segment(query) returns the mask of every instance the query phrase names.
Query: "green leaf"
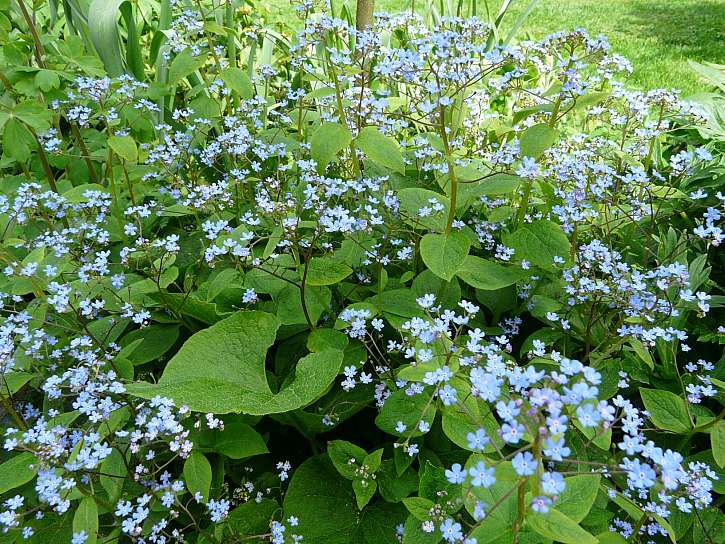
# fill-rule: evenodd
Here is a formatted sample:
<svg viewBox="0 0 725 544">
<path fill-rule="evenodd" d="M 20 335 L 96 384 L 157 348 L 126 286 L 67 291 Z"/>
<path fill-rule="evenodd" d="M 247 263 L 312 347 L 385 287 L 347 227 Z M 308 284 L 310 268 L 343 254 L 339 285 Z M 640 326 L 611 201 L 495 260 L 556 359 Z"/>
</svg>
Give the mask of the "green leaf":
<svg viewBox="0 0 725 544">
<path fill-rule="evenodd" d="M 12 113 L 24 123 L 37 132 L 42 132 L 51 127 L 52 115 L 45 105 L 36 101 L 24 101 L 15 106 Z"/>
<path fill-rule="evenodd" d="M 411 465 L 415 459 L 414 457 L 409 455 L 403 447 L 398 447 L 393 449 L 393 458 L 396 471 L 397 475 L 399 476 L 410 470 Z"/>
<path fill-rule="evenodd" d="M 639 506 L 629 498 L 617 492 L 610 499 L 629 515 L 632 520 L 637 521 L 641 518 L 644 512 Z M 602 488 L 606 493 L 612 489 L 603 485 Z"/>
<path fill-rule="evenodd" d="M 184 463 L 183 472 L 185 483 L 192 496 L 198 492 L 202 495 L 204 502 L 210 498 L 209 493 L 212 480 L 212 471 L 211 466 L 205 455 L 197 451 L 192 451 Z"/>
<path fill-rule="evenodd" d="M 374 451 L 369 454 L 364 458 L 362 463 L 367 469 L 371 473 L 375 473 L 380 468 L 382 461 L 382 456 L 384 452 L 383 447 Z"/>
<path fill-rule="evenodd" d="M 367 455 L 366 451 L 358 446 L 349 442 L 342 440 L 328 441 L 328 448 L 327 452 L 330 459 L 338 472 L 345 478 L 349 480 L 354 480 L 357 476 L 356 471 L 362 464 L 364 459 Z"/>
<path fill-rule="evenodd" d="M 693 60 L 688 60 L 689 66 L 703 78 L 710 83 L 717 86 L 723 92 L 725 92 L 725 71 L 722 64 L 718 64 L 710 62 L 697 62 Z"/>
<path fill-rule="evenodd" d="M 356 497 L 357 509 L 362 510 L 367 505 L 374 495 L 377 488 L 377 484 L 373 479 L 364 480 L 356 479 L 351 483 Z"/>
<path fill-rule="evenodd" d="M 381 496 L 388 502 L 399 502 L 418 489 L 419 478 L 417 473 L 411 469 L 405 470 L 400 473 L 397 472 L 394 460 L 386 460 L 382 462 L 376 475 Z"/>
<path fill-rule="evenodd" d="M 627 544 L 627 540 L 622 537 L 619 533 L 613 532 L 606 532 L 600 534 L 596 536 L 599 544 Z"/>
<path fill-rule="evenodd" d="M 294 533 L 304 535 L 305 544 L 382 544 L 396 541 L 396 526 L 404 521 L 407 512 L 401 505 L 376 502 L 365 507 L 362 512 L 357 511 L 355 495 L 349 482 L 339 475 L 326 455 L 319 455 L 308 459 L 296 470 L 291 479 L 284 500 L 284 519 L 292 515 L 299 517 L 299 523 Z"/>
<path fill-rule="evenodd" d="M 328 163 L 334 159 L 340 151 L 349 145 L 352 140 L 352 135 L 347 127 L 337 123 L 325 123 L 318 128 L 312 135 L 310 142 L 310 151 L 312 159 L 316 161 L 318 173 L 323 173 Z"/>
<path fill-rule="evenodd" d="M 222 71 L 221 78 L 238 96 L 244 99 L 248 99 L 252 98 L 254 94 L 254 90 L 252 82 L 246 71 L 235 67 L 230 67 Z"/>
<path fill-rule="evenodd" d="M 169 68 L 168 78 L 168 82 L 170 85 L 174 85 L 184 78 L 188 76 L 203 66 L 206 60 L 206 54 L 201 54 L 197 56 L 193 56 L 190 48 L 186 48 L 173 59 Z"/>
<path fill-rule="evenodd" d="M 349 345 L 349 339 L 343 332 L 329 328 L 317 328 L 310 332 L 306 343 L 307 349 L 311 352 L 318 352 L 330 349 L 344 350 Z"/>
<path fill-rule="evenodd" d="M 125 70 L 123 55 L 121 49 L 121 37 L 119 32 L 118 17 L 120 12 L 126 24 L 126 60 L 125 64 L 130 72 L 139 80 L 144 80 L 143 65 L 139 40 L 130 2 L 126 0 L 93 0 L 88 9 L 88 32 L 94 47 L 102 61 L 109 76 L 117 77 L 123 74 Z"/>
<path fill-rule="evenodd" d="M 417 302 L 415 294 L 409 289 L 393 289 L 395 290 L 384 291 L 379 295 L 375 295 L 367 299 L 366 302 L 374 306 L 373 316 L 379 310 L 396 316 L 405 317 L 422 316 L 423 312 Z M 362 307 L 359 309 L 367 309 Z"/>
<path fill-rule="evenodd" d="M 138 340 L 142 340 L 130 353 L 125 356 L 136 365 L 144 364 L 158 359 L 174 346 L 178 339 L 179 335 L 179 325 L 154 324 L 141 329 L 133 330 L 124 336 L 119 342 L 120 346 L 124 348 Z"/>
<path fill-rule="evenodd" d="M 680 434 L 689 433 L 692 428 L 690 420 L 688 416 L 686 401 L 677 395 L 668 391 L 642 388 L 639 388 L 640 394 L 645 407 L 650 414 L 650 419 L 658 428 Z"/>
<path fill-rule="evenodd" d="M 477 289 L 488 290 L 495 290 L 512 285 L 521 279 L 527 277 L 529 273 L 523 269 L 510 266 L 505 266 L 492 261 L 486 260 L 479 257 L 469 255 L 465 259 L 462 265 L 459 269 L 456 274 L 459 278 L 469 285 Z"/>
<path fill-rule="evenodd" d="M 227 519 L 228 524 L 233 530 L 236 536 L 247 536 L 263 534 L 269 530 L 270 522 L 279 507 L 276 501 L 264 498 L 260 501 L 252 500 L 242 504 L 230 512 Z"/>
<path fill-rule="evenodd" d="M 436 410 L 435 403 L 431 401 L 430 393 L 423 393 L 410 397 L 402 389 L 392 393 L 386 400 L 375 420 L 376 425 L 388 434 L 399 436 L 418 436 L 422 435 L 417 426 L 420 420 L 432 425 Z M 402 422 L 407 428 L 402 433 L 396 430 L 397 422 Z"/>
<path fill-rule="evenodd" d="M 89 191 L 98 191 L 108 193 L 108 189 L 99 184 L 90 183 L 77 186 L 62 193 L 62 195 L 65 200 L 72 203 L 83 203 L 88 202 L 89 198 L 84 194 Z"/>
<path fill-rule="evenodd" d="M 312 257 L 307 264 L 307 271 L 306 284 L 313 286 L 322 286 L 336 284 L 352 274 L 352 268 L 345 264 L 331 257 Z"/>
<path fill-rule="evenodd" d="M 105 458 L 100 467 L 101 474 L 99 477 L 100 483 L 103 488 L 108 494 L 109 500 L 114 503 L 120 498 L 127 473 L 126 465 L 122 456 L 118 449 L 114 448 L 109 456 Z"/>
<path fill-rule="evenodd" d="M 448 212 L 450 208 L 450 200 L 445 196 L 430 190 L 416 187 L 411 187 L 402 189 L 398 192 L 398 196 L 400 203 L 400 209 L 407 223 L 413 226 L 420 228 L 424 227 L 432 230 L 443 231 L 446 225 L 446 220 Z M 420 213 L 423 208 L 431 208 L 432 203 L 443 205 L 443 210 L 429 215 L 422 216 Z"/>
<path fill-rule="evenodd" d="M 403 537 L 403 544 L 439 544 L 442 538 L 440 532 L 436 530 L 430 533 L 423 531 L 420 520 L 411 515 L 407 519 L 404 526 Z M 483 540 L 479 540 L 481 543 Z"/>
<path fill-rule="evenodd" d="M 598 540 L 569 517 L 555 509 L 551 509 L 547 514 L 539 514 L 532 511 L 526 516 L 526 522 L 531 529 L 540 535 L 565 544 L 598 544 Z"/>
<path fill-rule="evenodd" d="M 525 526 L 520 530 L 515 530 L 513 524 L 504 525 L 487 517 L 482 520 L 471 533 L 470 537 L 478 539 L 478 542 L 484 542 L 487 544 L 551 544 L 551 541 L 547 539 L 542 539 L 540 535 L 532 532 Z"/>
<path fill-rule="evenodd" d="M 517 189 L 523 180 L 521 177 L 509 174 L 500 173 L 486 178 L 474 185 L 470 192 L 478 197 L 483 195 L 490 196 L 496 196 L 510 193 Z"/>
<path fill-rule="evenodd" d="M 446 436 L 459 447 L 471 451 L 480 451 L 482 450 L 472 450 L 469 446 L 467 437 L 468 433 L 474 433 L 480 429 L 484 430 L 490 441 L 482 451 L 486 453 L 497 451 L 504 445 L 499 433 L 500 429 L 499 424 L 487 404 L 470 395 L 454 381 L 452 386 L 459 391 L 459 396 L 464 401 L 442 408 L 442 429 Z"/>
<path fill-rule="evenodd" d="M 27 162 L 31 155 L 31 151 L 30 146 L 34 140 L 31 133 L 28 130 L 21 122 L 14 118 L 9 118 L 5 125 L 3 135 L 3 150 L 5 155 L 21 163 Z"/>
<path fill-rule="evenodd" d="M 199 438 L 194 440 L 195 447 L 199 447 L 201 451 L 213 451 L 226 456 L 231 459 L 243 459 L 267 453 L 268 449 L 263 437 L 252 427 L 243 421 L 243 416 L 234 415 L 223 417 L 224 429 L 213 429 L 207 430 L 200 434 Z"/>
<path fill-rule="evenodd" d="M 167 396 L 179 404 L 186 404 L 192 411 L 219 413 L 242 412 L 254 415 L 264 415 L 298 409 L 318 399 L 336 378 L 343 360 L 343 351 L 331 349 L 308 355 L 297 362 L 294 379 L 275 395 L 267 383 L 265 364 L 266 351 L 274 343 L 280 320 L 271 314 L 257 311 L 240 311 L 206 329 L 194 334 L 168 363 L 158 384 L 139 382 L 126 386 L 129 393 L 144 398 L 152 398 L 157 395 Z"/>
<path fill-rule="evenodd" d="M 421 239 L 420 246 L 421 257 L 428 268 L 437 276 L 447 281 L 452 279 L 468 255 L 470 247 L 470 242 L 466 236 L 462 233 L 457 231 L 452 231 L 448 235 L 428 233 Z"/>
<path fill-rule="evenodd" d="M 282 324 L 285 325 L 306 324 L 307 322 L 301 301 L 300 290 L 296 285 L 287 285 L 275 296 L 276 308 L 276 314 Z M 324 311 L 328 309 L 331 299 L 331 292 L 326 286 L 307 286 L 305 290 L 305 300 L 308 313 L 313 324 L 319 320 Z"/>
<path fill-rule="evenodd" d="M 186 316 L 191 317 L 205 324 L 214 324 L 219 322 L 222 316 L 229 316 L 229 312 L 222 312 L 217 310 L 216 304 L 201 299 L 195 295 L 186 293 L 166 293 L 162 295 L 157 293 L 150 293 L 151 298 L 161 301 L 176 313 L 180 313 Z M 171 267 L 162 274 L 162 278 L 167 272 L 178 272 L 177 267 Z M 153 280 L 148 279 L 149 286 L 154 286 Z"/>
<path fill-rule="evenodd" d="M 725 515 L 720 508 L 712 508 L 710 509 L 702 510 L 698 512 L 697 521 L 693 523 L 692 538 L 692 542 L 697 544 L 704 543 L 723 544 L 725 532 Z M 711 539 L 715 536 L 715 540 Z"/>
<path fill-rule="evenodd" d="M 128 135 L 122 136 L 113 135 L 108 138 L 108 145 L 116 154 L 127 162 L 134 163 L 137 161 L 138 155 L 136 144 L 134 138 Z"/>
<path fill-rule="evenodd" d="M 473 488 L 471 493 L 464 495 L 465 506 L 469 513 L 473 513 L 477 501 L 482 501 L 489 505 L 499 505 L 494 509 L 490 510 L 484 523 L 495 533 L 507 527 L 511 527 L 515 521 L 518 513 L 517 496 L 517 488 L 520 481 L 518 476 L 514 470 L 510 461 L 506 461 L 495 465 L 495 474 L 496 482 L 488 488 L 479 487 Z M 467 471 L 481 461 L 489 467 L 494 465 L 486 456 L 478 454 L 472 454 L 464 466 Z"/>
<path fill-rule="evenodd" d="M 361 150 L 373 161 L 383 166 L 401 174 L 405 174 L 405 167 L 404 160 L 397 143 L 394 139 L 381 133 L 377 127 L 369 126 L 362 129 L 355 140 L 356 145 Z"/>
<path fill-rule="evenodd" d="M 638 358 L 648 366 L 650 370 L 654 370 L 654 361 L 650 352 L 648 348 L 639 340 L 632 338 L 628 340 L 628 344 L 632 347 L 632 351 L 636 354 Z"/>
<path fill-rule="evenodd" d="M 85 532 L 86 536 L 85 544 L 96 544 L 98 533 L 98 511 L 96 503 L 93 497 L 87 496 L 80 500 L 78 507 L 74 515 L 72 525 L 73 529 L 73 533 Z"/>
<path fill-rule="evenodd" d="M 41 69 L 36 74 L 34 80 L 36 86 L 44 92 L 48 92 L 60 86 L 60 79 L 57 73 L 52 70 Z"/>
<path fill-rule="evenodd" d="M 33 378 L 34 374 L 21 371 L 10 371 L 0 376 L 0 398 L 6 398 L 16 393 Z"/>
<path fill-rule="evenodd" d="M 24 452 L 11 458 L 0 465 L 0 495 L 1 495 L 30 481 L 37 474 L 39 466 L 37 460 L 33 454 L 29 452 Z"/>
<path fill-rule="evenodd" d="M 208 284 L 207 297 L 206 296 L 207 301 L 213 301 L 228 289 L 238 289 L 241 291 L 242 280 L 241 275 L 235 268 L 227 268 L 222 270 L 211 279 Z"/>
<path fill-rule="evenodd" d="M 571 245 L 568 238 L 559 225 L 548 220 L 538 220 L 528 224 L 524 224 L 505 239 L 506 246 L 512 247 L 515 251 L 515 257 L 528 260 L 535 265 L 545 269 L 555 268 L 554 257 L 559 256 L 565 260 L 569 258 Z"/>
<path fill-rule="evenodd" d="M 601 429 L 592 427 L 585 427 L 580 423 L 578 419 L 573 419 L 572 421 L 575 427 L 583 434 L 586 439 L 599 448 L 605 451 L 609 451 L 611 445 L 612 429 L 608 428 L 602 432 Z"/>
<path fill-rule="evenodd" d="M 525 130 L 520 140 L 520 153 L 522 157 L 530 157 L 536 159 L 540 157 L 545 151 L 555 143 L 558 137 L 558 131 L 545 124 L 538 124 L 530 127 Z"/>
<path fill-rule="evenodd" d="M 583 474 L 565 478 L 566 487 L 557 499 L 556 504 L 559 511 L 578 523 L 583 521 L 591 509 L 599 490 L 599 485 L 601 477 L 597 474 Z"/>
<path fill-rule="evenodd" d="M 714 458 L 719 467 L 723 468 L 725 465 L 725 423 L 721 420 L 711 429 L 710 437 L 713 455 Z"/>
<path fill-rule="evenodd" d="M 352 542 L 352 535 L 358 527 L 358 514 L 355 504 L 354 494 L 348 481 L 340 477 L 327 456 L 324 455 L 308 458 L 293 474 L 284 500 L 284 508 L 285 518 L 293 515 L 299 517 L 299 524 L 296 528 L 296 532 L 303 535 L 307 544 L 348 544 Z"/>
<path fill-rule="evenodd" d="M 451 308 L 456 306 L 460 300 L 461 294 L 460 283 L 456 277 L 450 282 L 445 282 L 434 274 L 429 270 L 424 270 L 414 278 L 410 291 L 418 298 L 428 293 L 436 293 L 438 301 L 442 304 L 444 308 Z"/>
<path fill-rule="evenodd" d="M 456 172 L 459 177 L 458 191 L 457 210 L 459 214 L 475 203 L 482 195 L 491 196 L 509 194 L 518 188 L 524 179 L 514 175 L 501 173 L 488 176 L 477 169 L 466 169 L 462 171 L 456 168 Z M 447 181 L 447 174 L 444 176 Z"/>
<path fill-rule="evenodd" d="M 403 503 L 409 512 L 417 519 L 421 521 L 425 521 L 431 519 L 431 511 L 435 505 L 433 501 L 424 497 L 410 497 L 403 499 Z"/>
</svg>

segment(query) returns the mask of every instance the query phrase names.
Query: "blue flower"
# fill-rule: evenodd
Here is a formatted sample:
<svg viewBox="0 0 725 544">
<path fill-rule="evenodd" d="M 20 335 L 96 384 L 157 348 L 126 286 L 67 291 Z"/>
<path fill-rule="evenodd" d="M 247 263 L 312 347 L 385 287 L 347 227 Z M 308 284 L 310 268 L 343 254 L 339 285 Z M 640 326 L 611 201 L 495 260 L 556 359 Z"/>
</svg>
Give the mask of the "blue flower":
<svg viewBox="0 0 725 544">
<path fill-rule="evenodd" d="M 484 462 L 479 461 L 476 466 L 469 469 L 469 473 L 472 479 L 471 483 L 475 487 L 481 487 L 488 488 L 496 482 L 494 475 L 495 470 L 494 467 L 487 468 Z"/>
<path fill-rule="evenodd" d="M 655 484 L 656 474 L 650 465 L 640 462 L 637 458 L 633 461 L 626 459 L 621 465 L 627 472 L 628 483 L 629 487 L 636 489 L 646 489 L 650 488 Z"/>
<path fill-rule="evenodd" d="M 520 452 L 512 459 L 512 465 L 517 474 L 521 476 L 529 476 L 535 473 L 537 463 L 533 455 L 529 451 L 525 452 Z"/>
<path fill-rule="evenodd" d="M 467 433 L 467 437 L 468 445 L 469 449 L 476 451 L 482 451 L 489 442 L 490 441 L 483 429 L 478 429 L 475 433 L 471 432 Z"/>
<path fill-rule="evenodd" d="M 441 523 L 440 530 L 444 540 L 450 543 L 453 543 L 460 540 L 463 536 L 461 529 L 461 525 L 450 518 L 448 518 Z"/>
<path fill-rule="evenodd" d="M 504 441 L 508 443 L 514 444 L 519 442 L 525 431 L 525 428 L 520 424 L 516 422 L 511 422 L 514 424 L 504 423 L 501 428 L 501 436 Z"/>
<path fill-rule="evenodd" d="M 551 499 L 545 496 L 537 496 L 532 499 L 531 507 L 535 512 L 544 514 L 548 512 L 552 503 Z"/>
<path fill-rule="evenodd" d="M 466 471 L 462 470 L 462 466 L 458 463 L 454 463 L 449 471 L 447 468 L 445 471 L 445 475 L 448 481 L 453 484 L 460 484 L 464 482 L 466 478 Z"/>
<path fill-rule="evenodd" d="M 439 390 L 439 396 L 444 405 L 447 406 L 457 403 L 457 399 L 456 394 L 457 393 L 456 389 L 447 384 Z"/>
<path fill-rule="evenodd" d="M 569 457 L 571 450 L 566 445 L 563 438 L 557 440 L 553 440 L 547 437 L 543 454 L 555 461 L 562 461 L 565 457 Z"/>
<path fill-rule="evenodd" d="M 601 416 L 595 406 L 591 404 L 584 404 L 586 405 L 579 406 L 576 410 L 577 417 L 579 421 L 583 427 L 596 427 L 601 420 Z"/>
<path fill-rule="evenodd" d="M 564 491 L 566 484 L 564 478 L 560 473 L 554 472 L 545 472 L 541 478 L 541 484 L 544 492 L 549 495 L 557 495 Z"/>
</svg>

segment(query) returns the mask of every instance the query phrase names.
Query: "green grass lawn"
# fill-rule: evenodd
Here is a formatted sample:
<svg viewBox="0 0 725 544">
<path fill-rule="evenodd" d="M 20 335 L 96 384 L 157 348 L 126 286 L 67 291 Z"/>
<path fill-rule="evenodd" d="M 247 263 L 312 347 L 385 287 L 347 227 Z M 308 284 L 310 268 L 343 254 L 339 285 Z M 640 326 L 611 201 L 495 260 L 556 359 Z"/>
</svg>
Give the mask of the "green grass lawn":
<svg viewBox="0 0 725 544">
<path fill-rule="evenodd" d="M 633 64 L 635 71 L 628 83 L 632 86 L 643 88 L 670 87 L 682 89 L 684 96 L 706 89 L 706 85 L 689 67 L 687 59 L 704 60 L 725 65 L 725 0 L 540 0 L 528 18 L 519 36 L 539 37 L 558 30 L 582 27 L 594 34 L 603 34 L 609 37 L 615 51 L 627 57 Z M 259 0 L 259 6 L 271 21 L 292 30 L 297 24 L 288 0 Z M 376 9 L 393 12 L 409 9 L 411 0 L 377 0 Z M 504 20 L 504 26 L 513 24 L 518 14 L 525 10 L 529 0 L 513 0 L 511 9 Z M 497 9 L 502 0 L 488 0 L 493 9 Z M 428 0 L 416 0 L 416 6 L 424 6 Z M 347 1 L 354 13 L 354 0 Z M 478 0 L 479 11 L 484 4 L 484 0 Z"/>
</svg>

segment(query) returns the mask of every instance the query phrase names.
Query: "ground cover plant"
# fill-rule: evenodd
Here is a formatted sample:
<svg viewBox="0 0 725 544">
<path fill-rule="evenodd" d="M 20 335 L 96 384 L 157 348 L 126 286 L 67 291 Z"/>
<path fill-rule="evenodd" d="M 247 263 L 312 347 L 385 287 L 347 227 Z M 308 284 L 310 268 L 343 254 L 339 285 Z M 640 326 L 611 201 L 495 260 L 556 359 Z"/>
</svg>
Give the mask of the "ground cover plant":
<svg viewBox="0 0 725 544">
<path fill-rule="evenodd" d="M 2 59 L 0 217 L 3 271 L 0 287 L 2 453 L 0 459 L 0 542 L 255 542 L 327 544 L 722 543 L 725 539 L 722 499 L 725 458 L 722 261 L 723 165 L 722 67 L 698 63 L 712 90 L 700 103 L 682 101 L 675 90 L 631 90 L 624 82 L 633 67 L 602 38 L 576 29 L 533 40 L 517 39 L 492 19 L 381 13 L 360 31 L 348 9 L 298 4 L 301 32 L 291 39 L 259 24 L 253 6 L 209 3 L 66 2 L 35 6 L 19 0 L 0 4 Z"/>
</svg>

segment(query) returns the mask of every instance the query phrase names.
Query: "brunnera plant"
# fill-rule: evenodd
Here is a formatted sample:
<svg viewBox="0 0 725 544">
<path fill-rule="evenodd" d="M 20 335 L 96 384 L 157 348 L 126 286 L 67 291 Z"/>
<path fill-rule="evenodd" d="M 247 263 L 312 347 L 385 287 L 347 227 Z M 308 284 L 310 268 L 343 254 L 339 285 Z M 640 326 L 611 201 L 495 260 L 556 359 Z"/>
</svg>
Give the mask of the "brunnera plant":
<svg viewBox="0 0 725 544">
<path fill-rule="evenodd" d="M 2 55 L 0 218 L 3 272 L 0 288 L 3 452 L 0 467 L 2 542 L 251 542 L 344 544 L 722 542 L 725 445 L 720 277 L 722 144 L 702 138 L 700 109 L 669 90 L 633 91 L 622 84 L 631 66 L 601 39 L 577 30 L 503 46 L 489 25 L 476 19 L 444 18 L 431 28 L 415 15 L 379 15 L 365 31 L 301 4 L 302 30 L 292 41 L 255 24 L 233 30 L 250 15 L 214 5 L 163 4 L 156 34 L 153 9 L 136 30 L 149 45 L 148 64 L 139 49 L 125 60 L 110 49 L 97 58 L 66 15 L 65 26 L 34 21 L 23 14 L 2 3 Z M 132 73 L 117 77 L 108 62 Z"/>
</svg>

